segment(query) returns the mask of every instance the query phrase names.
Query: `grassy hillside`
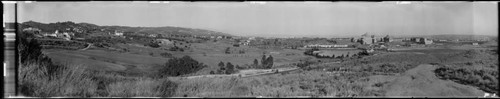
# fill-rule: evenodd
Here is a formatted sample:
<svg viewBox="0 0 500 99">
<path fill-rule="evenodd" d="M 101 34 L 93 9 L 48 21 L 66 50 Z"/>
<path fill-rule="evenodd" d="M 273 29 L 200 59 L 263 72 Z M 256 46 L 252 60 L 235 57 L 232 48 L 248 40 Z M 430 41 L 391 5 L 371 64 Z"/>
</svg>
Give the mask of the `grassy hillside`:
<svg viewBox="0 0 500 99">
<path fill-rule="evenodd" d="M 178 27 L 140 27 L 118 26 L 99 26 L 94 24 L 86 23 L 76 23 L 69 21 L 65 22 L 49 23 L 48 24 L 31 21 L 30 21 L 20 24 L 21 28 L 21 30 L 24 28 L 32 27 L 41 29 L 42 32 L 53 32 L 57 30 L 61 32 L 65 31 L 78 32 L 74 28 L 82 31 L 78 33 L 85 33 L 106 32 L 113 32 L 116 30 L 126 32 L 138 33 L 157 34 L 166 34 L 187 35 L 211 36 L 218 35 L 230 36 L 232 35 L 220 32 L 219 32 L 201 29 L 197 29 Z M 71 30 L 66 30 L 69 28 Z"/>
</svg>

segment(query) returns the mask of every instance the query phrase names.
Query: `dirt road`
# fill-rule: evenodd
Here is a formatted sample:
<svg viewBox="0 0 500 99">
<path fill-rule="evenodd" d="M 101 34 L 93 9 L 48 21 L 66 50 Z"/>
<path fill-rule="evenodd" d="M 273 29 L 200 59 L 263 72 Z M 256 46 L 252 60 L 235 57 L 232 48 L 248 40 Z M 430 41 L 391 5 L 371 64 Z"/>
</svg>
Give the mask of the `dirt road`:
<svg viewBox="0 0 500 99">
<path fill-rule="evenodd" d="M 92 46 L 92 43 L 86 43 L 89 45 L 85 48 L 79 50 L 86 50 Z"/>
</svg>

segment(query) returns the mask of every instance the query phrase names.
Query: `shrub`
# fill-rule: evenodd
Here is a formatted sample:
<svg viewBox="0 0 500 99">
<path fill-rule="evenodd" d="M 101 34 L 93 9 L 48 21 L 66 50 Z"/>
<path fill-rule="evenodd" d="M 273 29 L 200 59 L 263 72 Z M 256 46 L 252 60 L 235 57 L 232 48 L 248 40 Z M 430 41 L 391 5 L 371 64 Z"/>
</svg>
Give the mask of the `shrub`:
<svg viewBox="0 0 500 99">
<path fill-rule="evenodd" d="M 439 78 L 444 79 L 450 79 L 462 84 L 464 84 L 476 86 L 480 89 L 490 93 L 494 93 L 499 94 L 498 87 L 498 71 L 494 70 L 484 69 L 475 69 L 463 67 L 459 68 L 446 66 L 447 67 L 442 67 L 438 68 L 434 71 Z"/>
<path fill-rule="evenodd" d="M 159 73 L 158 75 L 159 77 L 170 76 L 178 76 L 195 72 L 202 69 L 203 68 L 208 66 L 205 65 L 195 60 L 188 56 L 185 56 L 181 58 L 175 58 L 169 59 L 167 63 L 165 63 L 165 65 L 159 69 Z"/>
</svg>

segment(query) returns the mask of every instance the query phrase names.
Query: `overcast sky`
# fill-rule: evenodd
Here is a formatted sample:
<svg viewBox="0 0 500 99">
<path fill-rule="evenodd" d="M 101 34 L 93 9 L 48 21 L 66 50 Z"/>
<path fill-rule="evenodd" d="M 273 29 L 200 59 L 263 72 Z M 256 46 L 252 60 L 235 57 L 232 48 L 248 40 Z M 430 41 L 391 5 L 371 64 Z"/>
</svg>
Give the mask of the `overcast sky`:
<svg viewBox="0 0 500 99">
<path fill-rule="evenodd" d="M 154 3 L 140 2 L 142 3 L 122 2 L 63 2 L 43 3 L 37 2 L 35 3 L 20 3 L 19 8 L 18 17 L 20 22 L 30 21 L 29 20 L 46 23 L 69 21 L 78 22 L 85 22 L 100 25 L 138 26 L 147 27 L 173 26 L 214 30 L 236 35 L 247 36 L 278 36 L 282 37 L 297 36 L 318 36 L 323 37 L 346 36 L 355 36 L 367 33 L 379 35 L 452 34 L 468 34 L 491 35 L 498 35 L 498 16 L 497 5 L 494 3 L 480 3 L 464 2 L 444 3 L 440 2 L 426 3 L 397 4 L 394 2 L 387 3 L 377 2 L 328 2 L 318 3 L 290 2 L 280 2 L 261 4 L 257 4 L 238 2 L 186 2 Z"/>
</svg>

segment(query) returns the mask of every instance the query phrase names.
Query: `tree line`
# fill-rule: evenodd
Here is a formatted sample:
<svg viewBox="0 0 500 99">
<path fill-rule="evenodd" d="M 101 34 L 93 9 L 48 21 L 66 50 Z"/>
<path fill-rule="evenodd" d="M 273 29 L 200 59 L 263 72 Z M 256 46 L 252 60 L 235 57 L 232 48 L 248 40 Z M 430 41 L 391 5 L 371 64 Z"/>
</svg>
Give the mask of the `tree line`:
<svg viewBox="0 0 500 99">
<path fill-rule="evenodd" d="M 255 68 L 262 69 L 268 69 L 272 68 L 273 64 L 274 64 L 274 60 L 272 56 L 270 54 L 267 58 L 266 55 L 263 55 L 261 59 L 261 64 L 259 64 L 257 59 L 254 59 L 253 63 L 253 67 Z"/>
</svg>

